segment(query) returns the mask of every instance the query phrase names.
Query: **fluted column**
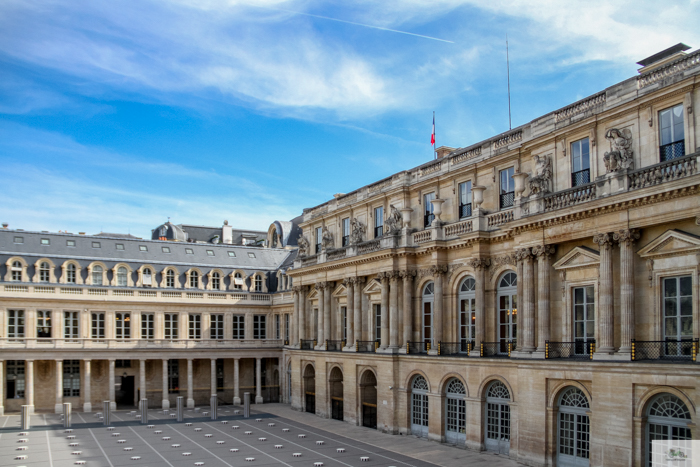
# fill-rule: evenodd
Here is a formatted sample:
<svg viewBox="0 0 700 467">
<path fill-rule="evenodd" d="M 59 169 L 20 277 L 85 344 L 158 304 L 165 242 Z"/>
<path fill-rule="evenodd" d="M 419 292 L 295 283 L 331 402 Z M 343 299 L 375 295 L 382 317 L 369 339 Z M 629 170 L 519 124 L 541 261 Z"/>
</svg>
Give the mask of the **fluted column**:
<svg viewBox="0 0 700 467">
<path fill-rule="evenodd" d="M 435 266 L 431 267 L 431 272 L 434 279 L 434 305 L 433 328 L 433 343 L 434 341 L 432 352 L 437 350 L 438 343 L 443 340 L 443 323 L 444 319 L 443 304 L 443 281 L 444 275 L 447 271 L 447 266 Z"/>
<path fill-rule="evenodd" d="M 214 358 L 210 359 L 210 395 L 216 395 L 217 393 L 217 388 L 216 365 L 216 360 L 217 359 Z"/>
<path fill-rule="evenodd" d="M 640 232 L 636 229 L 628 229 L 619 231 L 614 233 L 613 237 L 615 241 L 619 242 L 620 248 L 620 304 L 621 308 L 620 319 L 621 330 L 620 335 L 621 339 L 619 353 L 631 353 L 631 341 L 635 336 L 634 297 L 634 255 L 633 246 L 635 241 L 640 238 Z"/>
<path fill-rule="evenodd" d="M 354 297 L 355 283 L 356 281 L 354 277 L 350 277 L 345 280 L 347 300 L 346 311 L 347 335 L 346 348 L 349 348 L 353 346 L 355 341 L 354 324 Z"/>
<path fill-rule="evenodd" d="M 109 363 L 108 380 L 109 388 L 108 386 L 110 406 L 111 410 L 116 410 L 115 382 L 115 366 L 116 360 L 110 358 Z"/>
<path fill-rule="evenodd" d="M 405 346 L 407 342 L 413 341 L 413 315 L 412 311 L 413 307 L 413 299 L 412 295 L 413 279 L 416 273 L 415 271 L 408 270 L 400 272 L 403 280 L 403 339 L 402 346 Z"/>
<path fill-rule="evenodd" d="M 139 362 L 139 391 L 140 396 L 139 399 L 147 399 L 146 376 L 146 359 L 140 359 Z"/>
<path fill-rule="evenodd" d="M 485 339 L 485 290 L 486 286 L 485 281 L 485 270 L 490 266 L 491 262 L 489 258 L 479 258 L 471 261 L 470 265 L 474 269 L 476 286 L 475 295 L 475 340 L 471 355 L 477 357 L 480 353 L 480 345 Z"/>
<path fill-rule="evenodd" d="M 62 413 L 63 409 L 63 359 L 59 360 L 55 360 L 56 374 L 56 381 L 55 404 L 55 413 Z"/>
<path fill-rule="evenodd" d="M 84 360 L 83 385 L 84 391 L 83 398 L 84 402 L 83 405 L 83 412 L 87 413 L 91 412 L 91 360 L 89 359 Z"/>
<path fill-rule="evenodd" d="M 545 342 L 550 340 L 550 301 L 549 297 L 550 293 L 550 279 L 551 257 L 555 251 L 555 247 L 551 245 L 540 245 L 533 248 L 533 253 L 536 257 L 538 262 L 538 302 L 537 311 L 538 321 L 537 344 L 537 352 L 545 352 Z"/>
<path fill-rule="evenodd" d="M 614 323 L 613 296 L 612 235 L 605 233 L 595 235 L 593 241 L 599 246 L 600 252 L 599 281 L 599 298 L 598 317 L 597 348 L 596 353 L 607 354 L 614 352 Z"/>
<path fill-rule="evenodd" d="M 516 317 L 516 324 L 520 329 L 520 339 L 522 343 L 517 346 L 521 352 L 527 352 L 532 353 L 535 349 L 535 334 L 534 323 L 535 319 L 534 298 L 534 277 L 532 253 L 530 248 L 525 248 L 517 251 L 517 257 L 522 266 L 522 276 L 518 278 L 518 283 L 522 282 L 522 301 L 519 305 L 520 317 Z"/>
<path fill-rule="evenodd" d="M 324 308 L 325 302 L 325 283 L 320 282 L 315 285 L 318 292 L 318 302 L 316 338 L 317 340 L 317 347 L 320 347 L 324 342 L 325 337 L 324 332 L 324 320 L 325 312 Z"/>
<path fill-rule="evenodd" d="M 239 366 L 240 358 L 234 358 L 234 394 L 233 401 L 234 405 L 241 405 L 240 392 Z"/>
<path fill-rule="evenodd" d="M 389 283 L 390 273 L 385 272 L 378 274 L 381 282 L 381 317 L 380 324 L 381 328 L 380 341 L 380 350 L 385 350 L 389 344 L 389 313 Z"/>
<path fill-rule="evenodd" d="M 29 412 L 34 414 L 34 360 L 25 360 L 25 405 L 29 405 Z"/>
<path fill-rule="evenodd" d="M 163 358 L 162 363 L 162 409 L 169 409 L 170 407 L 169 399 L 168 380 L 168 360 Z"/>
<path fill-rule="evenodd" d="M 298 335 L 299 345 L 301 340 L 305 340 L 307 338 L 306 333 L 306 286 L 299 286 L 299 310 L 297 332 Z"/>
<path fill-rule="evenodd" d="M 362 340 L 362 289 L 365 281 L 365 277 L 357 277 L 356 280 L 354 290 L 354 310 L 353 314 L 354 322 L 354 334 L 355 341 Z"/>
<path fill-rule="evenodd" d="M 326 282 L 324 288 L 324 322 L 323 326 L 324 334 L 324 340 L 322 340 L 318 343 L 325 345 L 325 339 L 334 339 L 331 330 L 331 297 L 333 288 L 331 282 Z"/>
<path fill-rule="evenodd" d="M 256 382 L 255 380 L 256 387 L 256 391 L 255 404 L 262 404 L 263 400 L 261 390 L 261 361 L 262 359 L 258 357 L 256 360 Z"/>
<path fill-rule="evenodd" d="M 393 352 L 398 351 L 399 341 L 398 318 L 398 283 L 399 275 L 397 271 L 392 271 L 389 282 L 390 286 L 389 295 L 389 324 L 390 328 L 389 337 L 389 349 Z"/>
<path fill-rule="evenodd" d="M 186 402 L 187 408 L 194 408 L 195 404 L 193 396 L 193 359 L 189 358 L 187 360 L 187 398 Z"/>
</svg>

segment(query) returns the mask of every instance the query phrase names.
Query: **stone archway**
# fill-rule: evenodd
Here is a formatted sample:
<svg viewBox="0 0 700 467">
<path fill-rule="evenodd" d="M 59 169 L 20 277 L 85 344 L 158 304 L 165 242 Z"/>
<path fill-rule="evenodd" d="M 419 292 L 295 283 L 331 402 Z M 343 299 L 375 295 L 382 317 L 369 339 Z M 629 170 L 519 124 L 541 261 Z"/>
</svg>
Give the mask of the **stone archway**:
<svg viewBox="0 0 700 467">
<path fill-rule="evenodd" d="M 315 413 L 315 369 L 312 364 L 308 364 L 305 369 L 304 374 L 304 389 L 305 411 L 311 413 Z"/>
<path fill-rule="evenodd" d="M 362 415 L 361 413 L 362 426 L 375 429 L 377 428 L 377 380 L 375 374 L 370 370 L 366 370 L 362 375 L 360 382 L 361 403 Z"/>
<path fill-rule="evenodd" d="M 329 388 L 331 403 L 331 418 L 337 420 L 343 420 L 343 373 L 339 367 L 334 367 L 330 373 L 329 382 Z"/>
</svg>

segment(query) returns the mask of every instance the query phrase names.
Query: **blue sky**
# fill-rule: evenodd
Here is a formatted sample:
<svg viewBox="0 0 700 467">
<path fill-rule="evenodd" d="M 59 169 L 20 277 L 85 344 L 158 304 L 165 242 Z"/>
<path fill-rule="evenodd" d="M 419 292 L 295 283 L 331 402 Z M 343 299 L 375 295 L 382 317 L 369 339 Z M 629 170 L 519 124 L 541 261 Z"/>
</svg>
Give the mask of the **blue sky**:
<svg viewBox="0 0 700 467">
<path fill-rule="evenodd" d="M 491 0 L 485 1 L 432 0 L 354 1 L 275 0 L 225 1 L 210 0 L 62 1 L 3 0 L 0 5 L 0 220 L 12 228 L 95 233 L 102 231 L 150 236 L 150 230 L 169 217 L 176 223 L 219 225 L 226 219 L 237 227 L 265 230 L 274 219 L 287 220 L 341 192 L 346 192 L 431 159 L 431 112 L 436 111 L 437 144 L 460 148 L 508 130 L 505 37 L 509 37 L 513 126 L 517 126 L 637 74 L 635 62 L 679 42 L 700 47 L 700 2 Z"/>
</svg>

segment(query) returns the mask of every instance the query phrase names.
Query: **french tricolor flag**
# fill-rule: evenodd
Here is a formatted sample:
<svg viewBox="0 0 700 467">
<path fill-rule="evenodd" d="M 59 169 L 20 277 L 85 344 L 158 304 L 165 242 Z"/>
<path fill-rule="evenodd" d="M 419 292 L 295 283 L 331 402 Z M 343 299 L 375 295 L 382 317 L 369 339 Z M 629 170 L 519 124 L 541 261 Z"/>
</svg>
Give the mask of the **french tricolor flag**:
<svg viewBox="0 0 700 467">
<path fill-rule="evenodd" d="M 431 138 L 431 143 L 434 147 L 435 143 L 435 115 L 433 115 L 433 122 Z"/>
</svg>

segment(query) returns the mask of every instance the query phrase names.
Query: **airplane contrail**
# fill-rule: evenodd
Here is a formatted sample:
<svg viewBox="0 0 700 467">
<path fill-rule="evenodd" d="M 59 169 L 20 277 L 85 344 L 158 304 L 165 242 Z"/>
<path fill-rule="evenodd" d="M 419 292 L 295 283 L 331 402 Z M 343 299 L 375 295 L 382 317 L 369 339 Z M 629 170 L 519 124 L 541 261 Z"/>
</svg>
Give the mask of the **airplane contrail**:
<svg viewBox="0 0 700 467">
<path fill-rule="evenodd" d="M 443 42 L 453 44 L 455 42 L 434 37 L 409 32 L 360 23 L 329 17 L 307 13 L 283 9 L 278 8 L 264 7 L 261 6 L 248 4 L 250 6 L 254 6 L 261 8 L 285 12 L 293 14 L 300 15 L 322 19 L 338 22 L 374 29 L 397 33 Z"/>
</svg>

